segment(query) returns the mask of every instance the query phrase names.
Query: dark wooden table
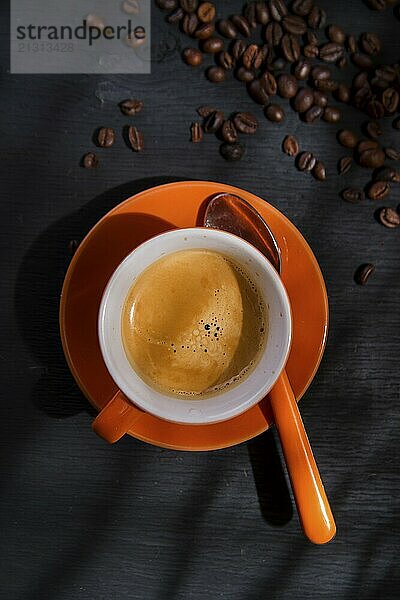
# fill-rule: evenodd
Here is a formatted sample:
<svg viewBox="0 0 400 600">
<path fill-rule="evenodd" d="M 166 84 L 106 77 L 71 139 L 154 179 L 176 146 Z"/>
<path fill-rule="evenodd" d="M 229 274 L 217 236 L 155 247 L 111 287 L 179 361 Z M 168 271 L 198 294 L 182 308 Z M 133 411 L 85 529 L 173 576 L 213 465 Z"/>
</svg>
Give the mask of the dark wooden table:
<svg viewBox="0 0 400 600">
<path fill-rule="evenodd" d="M 181 62 L 178 51 L 186 42 L 153 8 L 154 61 L 151 76 L 15 76 L 8 73 L 6 12 L 2 26 L 1 119 L 1 329 L 0 366 L 2 375 L 1 430 L 1 536 L 0 597 L 9 600 L 137 599 L 142 600 L 243 600 L 316 598 L 388 600 L 399 596 L 399 386 L 400 322 L 399 231 L 386 230 L 374 220 L 374 202 L 349 206 L 337 196 L 346 183 L 366 184 L 367 174 L 359 167 L 340 179 L 335 164 L 344 153 L 335 140 L 335 127 L 324 123 L 306 126 L 288 109 L 286 122 L 279 127 L 266 121 L 235 79 L 217 88 Z M 68 241 L 81 239 L 104 213 L 136 191 L 180 178 L 207 179 L 235 184 L 264 197 L 290 218 L 309 241 L 322 268 L 329 294 L 331 322 L 327 351 L 316 377 L 300 406 L 338 523 L 337 538 L 324 548 L 311 545 L 302 535 L 274 430 L 246 444 L 216 452 L 186 453 L 165 450 L 128 438 L 110 448 L 90 431 L 93 413 L 68 372 L 60 346 L 57 317 L 60 289 L 69 260 Z M 218 153 L 218 142 L 211 136 L 198 145 L 188 143 L 188 127 L 198 105 L 211 102 L 226 112 L 247 108 L 260 114 L 260 132 L 247 143 L 247 156 L 238 164 L 225 163 Z M 119 139 L 114 149 L 101 153 L 101 166 L 93 172 L 79 167 L 80 156 L 92 148 L 92 133 L 101 124 L 121 129 L 127 122 L 115 105 L 131 94 L 143 99 L 147 108 L 136 119 L 146 138 L 146 151 L 134 156 Z M 371 12 L 362 1 L 321 1 L 329 20 L 357 33 L 374 29 L 383 38 L 385 62 L 398 59 L 400 48 L 399 24 L 390 8 L 381 13 Z M 292 133 L 327 163 L 328 181 L 322 184 L 296 171 L 280 147 L 285 133 Z M 353 282 L 354 269 L 363 261 L 376 263 L 376 271 L 364 289 Z M 356 128 L 365 119 L 352 108 L 345 109 L 343 124 Z M 387 120 L 384 141 L 400 147 L 400 139 Z M 219 2 L 221 16 L 239 8 L 240 2 Z M 388 202 L 393 207 L 400 201 L 398 188 Z M 352 67 L 342 77 L 350 79 Z"/>
</svg>

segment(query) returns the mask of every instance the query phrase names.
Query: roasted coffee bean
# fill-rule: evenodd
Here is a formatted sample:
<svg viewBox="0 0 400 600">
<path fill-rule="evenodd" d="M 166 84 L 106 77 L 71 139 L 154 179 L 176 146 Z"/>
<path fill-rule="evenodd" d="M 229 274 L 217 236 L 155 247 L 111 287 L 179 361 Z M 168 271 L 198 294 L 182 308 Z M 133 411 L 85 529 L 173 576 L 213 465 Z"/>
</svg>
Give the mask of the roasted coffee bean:
<svg viewBox="0 0 400 600">
<path fill-rule="evenodd" d="M 214 54 L 223 50 L 224 46 L 224 43 L 222 39 L 218 37 L 211 37 L 203 41 L 202 46 L 203 51 L 207 53 Z"/>
<path fill-rule="evenodd" d="M 319 106 L 315 105 L 310 108 L 304 113 L 304 121 L 308 123 L 312 123 L 318 121 L 321 117 L 323 113 L 324 109 Z"/>
<path fill-rule="evenodd" d="M 335 62 L 342 57 L 344 50 L 343 46 L 337 43 L 333 42 L 328 43 L 323 45 L 320 49 L 319 56 L 323 61 L 328 62 Z"/>
<path fill-rule="evenodd" d="M 197 109 L 197 113 L 204 119 L 208 117 L 217 110 L 213 107 L 205 105 L 206 106 L 202 106 Z"/>
<path fill-rule="evenodd" d="M 233 58 L 237 61 L 241 58 L 247 47 L 247 43 L 243 40 L 236 40 L 233 45 L 231 51 Z"/>
<path fill-rule="evenodd" d="M 134 49 L 138 49 L 143 45 L 146 40 L 146 31 L 142 28 L 138 28 L 138 29 L 135 34 L 136 35 L 129 34 L 126 38 L 125 40 L 127 45 Z"/>
<path fill-rule="evenodd" d="M 217 55 L 217 59 L 218 63 L 223 69 L 228 70 L 232 69 L 234 66 L 234 59 L 228 52 L 224 51 L 222 52 L 221 52 Z"/>
<path fill-rule="evenodd" d="M 343 129 L 338 132 L 337 138 L 340 144 L 345 147 L 348 148 L 352 149 L 357 146 L 358 142 L 358 136 L 352 131 L 347 129 Z"/>
<path fill-rule="evenodd" d="M 326 20 L 326 14 L 324 10 L 316 6 L 314 6 L 311 10 L 308 16 L 308 25 L 313 29 L 319 29 L 325 26 Z"/>
<path fill-rule="evenodd" d="M 295 65 L 294 64 L 293 73 L 297 80 L 306 80 L 309 76 L 311 69 L 311 65 L 309 61 L 303 59 L 299 59 Z"/>
<path fill-rule="evenodd" d="M 300 153 L 297 158 L 297 166 L 300 171 L 305 171 L 310 172 L 315 167 L 316 163 L 316 159 L 314 155 L 310 152 L 309 151 L 305 151 L 305 152 Z"/>
<path fill-rule="evenodd" d="M 386 181 L 394 183 L 400 183 L 400 172 L 395 169 L 387 167 L 383 167 L 385 168 L 380 169 L 375 173 L 374 174 L 374 179 L 377 181 Z"/>
<path fill-rule="evenodd" d="M 324 108 L 328 105 L 328 97 L 324 92 L 316 90 L 313 95 L 314 95 L 314 104 L 319 107 Z"/>
<path fill-rule="evenodd" d="M 240 81 L 244 82 L 249 83 L 255 79 L 255 74 L 253 70 L 250 70 L 246 69 L 242 66 L 240 67 L 239 67 L 235 73 L 236 78 Z"/>
<path fill-rule="evenodd" d="M 320 161 L 317 161 L 312 171 L 312 174 L 316 180 L 321 181 L 327 180 L 326 179 L 326 168 L 324 164 Z"/>
<path fill-rule="evenodd" d="M 390 183 L 381 181 L 376 181 L 369 186 L 367 192 L 367 198 L 374 200 L 382 200 L 387 197 L 390 193 Z"/>
<path fill-rule="evenodd" d="M 399 161 L 400 159 L 400 151 L 389 147 L 384 149 L 385 153 L 388 159 L 396 161 Z"/>
<path fill-rule="evenodd" d="M 194 35 L 198 27 L 199 23 L 198 19 L 195 13 L 186 13 L 183 18 L 181 22 L 181 26 L 184 33 L 190 36 Z"/>
<path fill-rule="evenodd" d="M 304 46 L 303 51 L 304 56 L 307 58 L 317 58 L 319 55 L 319 48 L 315 45 L 313 45 L 309 44 L 309 45 Z"/>
<path fill-rule="evenodd" d="M 400 130 L 400 117 L 398 117 L 394 119 L 392 123 L 393 128 L 397 130 Z"/>
<path fill-rule="evenodd" d="M 178 5 L 178 1 L 176 0 L 157 0 L 157 4 L 160 9 L 170 11 L 176 9 Z"/>
<path fill-rule="evenodd" d="M 198 0 L 180 0 L 180 5 L 185 12 L 190 13 L 195 12 L 198 6 Z"/>
<path fill-rule="evenodd" d="M 194 37 L 198 39 L 203 40 L 207 39 L 213 36 L 215 32 L 215 27 L 213 23 L 210 23 L 206 24 L 201 24 L 196 30 L 194 34 Z"/>
<path fill-rule="evenodd" d="M 224 140 L 226 142 L 231 144 L 236 142 L 238 136 L 237 131 L 232 121 L 230 120 L 226 120 L 223 125 L 221 133 Z"/>
<path fill-rule="evenodd" d="M 318 37 L 316 33 L 313 31 L 308 30 L 305 35 L 306 41 L 305 43 L 312 45 L 318 45 L 319 43 Z"/>
<path fill-rule="evenodd" d="M 99 162 L 98 158 L 96 154 L 92 152 L 88 152 L 90 153 L 85 154 L 82 160 L 82 166 L 87 169 L 92 169 L 97 167 L 99 163 Z"/>
<path fill-rule="evenodd" d="M 366 110 L 369 116 L 374 119 L 379 119 L 383 117 L 385 113 L 385 109 L 382 103 L 376 99 L 372 99 L 367 102 L 366 106 Z"/>
<path fill-rule="evenodd" d="M 257 24 L 255 6 L 255 2 L 253 1 L 247 4 L 244 8 L 243 14 L 249 23 L 252 29 L 256 28 Z"/>
<path fill-rule="evenodd" d="M 193 122 L 190 129 L 191 133 L 191 141 L 194 143 L 199 143 L 203 138 L 203 130 L 201 125 L 197 122 Z"/>
<path fill-rule="evenodd" d="M 180 22 L 183 18 L 185 14 L 182 8 L 180 6 L 176 9 L 166 17 L 167 22 L 171 24 L 176 24 Z"/>
<path fill-rule="evenodd" d="M 378 148 L 369 148 L 371 149 L 366 149 L 359 153 L 358 161 L 360 165 L 366 168 L 370 168 L 375 169 L 380 167 L 384 164 L 385 158 L 385 154 L 382 149 Z"/>
<path fill-rule="evenodd" d="M 322 80 L 324 79 L 320 80 L 314 81 L 314 87 L 318 90 L 325 92 L 333 92 L 337 90 L 338 86 L 338 82 L 332 79 L 330 79 Z"/>
<path fill-rule="evenodd" d="M 255 79 L 248 84 L 248 92 L 252 99 L 259 104 L 264 105 L 268 103 L 269 97 L 260 79 Z"/>
<path fill-rule="evenodd" d="M 294 1 L 292 5 L 292 10 L 294 14 L 298 15 L 303 17 L 308 15 L 311 11 L 313 6 L 313 0 L 294 0 Z"/>
<path fill-rule="evenodd" d="M 369 102 L 371 98 L 371 91 L 369 87 L 365 86 L 357 91 L 354 95 L 352 99 L 354 106 L 359 109 L 365 110 L 367 105 Z"/>
<path fill-rule="evenodd" d="M 392 208 L 382 208 L 379 212 L 378 217 L 381 224 L 388 228 L 392 228 L 392 229 L 396 228 L 400 226 L 400 215 L 397 211 Z"/>
<path fill-rule="evenodd" d="M 293 101 L 293 107 L 296 112 L 302 113 L 307 111 L 311 107 L 314 102 L 314 94 L 310 89 L 306 88 L 301 88 L 297 93 Z"/>
<path fill-rule="evenodd" d="M 114 129 L 110 128 L 100 128 L 98 132 L 97 139 L 98 146 L 105 148 L 108 148 L 112 146 L 115 142 L 115 133 Z"/>
<path fill-rule="evenodd" d="M 340 175 L 345 174 L 349 171 L 352 166 L 353 162 L 353 158 L 350 156 L 345 156 L 340 159 L 338 163 L 338 172 Z"/>
<path fill-rule="evenodd" d="M 366 32 L 361 34 L 360 40 L 360 44 L 363 51 L 368 55 L 375 55 L 379 53 L 381 49 L 381 45 L 379 37 L 374 33 Z"/>
<path fill-rule="evenodd" d="M 360 154 L 366 150 L 375 149 L 380 147 L 378 142 L 375 140 L 363 140 L 358 143 L 357 150 L 359 154 Z"/>
<path fill-rule="evenodd" d="M 198 66 L 202 64 L 203 60 L 203 55 L 201 51 L 196 48 L 185 48 L 182 55 L 184 60 L 188 65 L 193 66 Z"/>
<path fill-rule="evenodd" d="M 206 74 L 207 78 L 213 83 L 221 83 L 225 81 L 226 77 L 226 71 L 224 68 L 217 66 L 212 66 L 207 69 Z"/>
<path fill-rule="evenodd" d="M 368 74 L 364 72 L 361 72 L 354 76 L 352 84 L 353 89 L 358 90 L 364 88 L 367 84 L 368 86 Z"/>
<path fill-rule="evenodd" d="M 73 239 L 68 243 L 68 253 L 72 256 L 74 255 L 79 246 L 79 244 L 77 240 Z"/>
<path fill-rule="evenodd" d="M 353 203 L 357 203 L 365 199 L 365 196 L 363 191 L 356 188 L 345 188 L 347 189 L 343 190 L 341 194 L 343 199 L 348 202 Z"/>
<path fill-rule="evenodd" d="M 307 26 L 303 18 L 299 16 L 295 15 L 288 15 L 282 18 L 282 23 L 283 29 L 288 33 L 296 35 L 301 35 L 305 34 L 307 30 Z"/>
<path fill-rule="evenodd" d="M 247 69 L 257 68 L 260 66 L 259 61 L 260 50 L 257 44 L 250 44 L 246 49 L 242 56 L 243 66 Z"/>
<path fill-rule="evenodd" d="M 358 52 L 351 54 L 351 59 L 354 64 L 359 68 L 362 70 L 368 70 L 372 68 L 373 64 L 372 60 L 369 55 Z"/>
<path fill-rule="evenodd" d="M 342 45 L 335 42 L 330 42 L 325 44 L 319 48 L 319 58 L 325 62 L 331 63 L 335 62 L 338 63 L 344 56 L 344 48 Z"/>
<path fill-rule="evenodd" d="M 375 76 L 371 78 L 370 86 L 375 90 L 383 90 L 387 89 L 390 85 L 388 81 L 385 79 L 378 76 Z"/>
<path fill-rule="evenodd" d="M 279 57 L 267 66 L 269 69 L 275 72 L 281 71 L 285 68 L 286 64 L 287 64 L 285 59 L 283 58 Z"/>
<path fill-rule="evenodd" d="M 344 103 L 348 103 L 350 101 L 351 95 L 350 89 L 346 84 L 340 83 L 338 86 L 337 90 L 335 92 L 335 98 L 339 101 Z"/>
<path fill-rule="evenodd" d="M 139 152 L 143 150 L 144 148 L 144 138 L 143 133 L 138 130 L 135 126 L 130 126 L 128 130 L 128 136 L 130 144 L 132 148 L 135 152 Z"/>
<path fill-rule="evenodd" d="M 379 123 L 376 121 L 370 121 L 365 125 L 365 129 L 367 134 L 370 138 L 375 139 L 382 135 L 382 130 Z"/>
<path fill-rule="evenodd" d="M 357 284 L 362 285 L 362 286 L 366 284 L 369 277 L 371 276 L 375 269 L 374 265 L 370 263 L 366 263 L 368 264 L 363 264 L 358 267 L 354 275 L 354 279 Z"/>
<path fill-rule="evenodd" d="M 382 70 L 375 70 L 376 76 L 371 79 L 371 85 L 376 91 L 380 90 L 384 90 L 390 87 L 394 87 L 397 89 L 398 85 L 397 76 L 392 80 L 389 81 L 388 74 L 383 70 L 384 76 L 378 75 L 376 74 Z"/>
<path fill-rule="evenodd" d="M 222 126 L 224 122 L 224 114 L 220 111 L 217 110 L 209 114 L 206 118 L 204 122 L 204 131 L 207 133 L 216 133 Z"/>
<path fill-rule="evenodd" d="M 386 112 L 390 114 L 394 113 L 397 109 L 399 105 L 399 94 L 394 88 L 390 87 L 383 91 L 382 98 L 382 103 Z M 400 81 L 400 75 L 399 78 Z"/>
<path fill-rule="evenodd" d="M 329 123 L 337 123 L 341 118 L 341 112 L 338 108 L 329 106 L 328 106 L 324 109 L 323 120 Z"/>
<path fill-rule="evenodd" d="M 259 46 L 258 48 L 258 52 L 255 58 L 254 63 L 253 65 L 255 69 L 259 69 L 264 63 L 265 62 L 268 51 L 268 47 L 265 45 L 260 48 Z"/>
<path fill-rule="evenodd" d="M 239 112 L 234 115 L 233 121 L 236 128 L 239 132 L 246 134 L 253 134 L 256 132 L 258 125 L 258 121 L 256 117 L 252 114 L 248 112 Z"/>
<path fill-rule="evenodd" d="M 352 87 L 352 91 L 353 95 L 358 91 L 362 90 L 367 96 L 367 91 L 370 97 L 372 96 L 372 92 L 370 84 L 368 79 L 369 75 L 366 71 L 359 71 L 353 78 Z"/>
<path fill-rule="evenodd" d="M 224 159 L 228 161 L 232 162 L 240 160 L 243 156 L 245 152 L 245 146 L 239 143 L 232 144 L 224 142 L 220 147 L 220 152 Z"/>
<path fill-rule="evenodd" d="M 267 119 L 273 122 L 280 123 L 284 120 L 285 116 L 285 114 L 284 110 L 280 105 L 271 103 L 272 104 L 267 105 L 264 110 L 264 113 Z"/>
<path fill-rule="evenodd" d="M 275 95 L 277 91 L 277 82 L 273 74 L 268 71 L 265 71 L 260 77 L 260 81 L 264 88 L 266 92 L 269 96 Z"/>
<path fill-rule="evenodd" d="M 251 33 L 251 28 L 249 23 L 245 17 L 241 15 L 234 15 L 230 19 L 239 32 L 245 37 L 250 37 Z"/>
<path fill-rule="evenodd" d="M 262 24 L 260 25 L 265 25 L 269 22 L 270 16 L 268 8 L 266 2 L 261 1 L 257 1 L 256 3 L 255 1 L 255 14 L 257 23 Z"/>
<path fill-rule="evenodd" d="M 320 65 L 316 66 L 314 66 L 311 71 L 311 78 L 315 80 L 326 80 L 331 78 L 332 76 L 331 70 L 327 67 Z"/>
<path fill-rule="evenodd" d="M 120 109 L 123 114 L 129 116 L 133 116 L 139 113 L 142 109 L 144 105 L 143 101 L 136 99 L 129 99 L 125 100 L 119 104 Z"/>
<path fill-rule="evenodd" d="M 289 156 L 293 157 L 297 156 L 297 155 L 299 151 L 299 144 L 297 140 L 294 136 L 288 135 L 284 138 L 282 146 L 284 152 Z"/>
<path fill-rule="evenodd" d="M 287 33 L 283 37 L 281 41 L 281 50 L 284 57 L 288 62 L 294 62 L 298 60 L 300 55 L 300 47 L 299 42 L 296 36 L 292 34 Z"/>
<path fill-rule="evenodd" d="M 357 43 L 356 39 L 354 35 L 349 35 L 347 38 L 347 48 L 350 54 L 352 54 L 356 52 L 357 50 Z"/>
<path fill-rule="evenodd" d="M 347 58 L 344 56 L 343 56 L 337 60 L 336 65 L 339 69 L 343 69 L 343 68 L 347 67 L 348 63 Z"/>
<path fill-rule="evenodd" d="M 363 85 L 353 85 L 351 89 L 352 96 L 352 100 L 355 106 L 358 108 L 362 107 L 365 108 L 366 104 L 373 96 L 372 92 L 371 87 L 368 81 Z M 357 77 L 353 79 L 357 80 Z"/>
<path fill-rule="evenodd" d="M 197 10 L 197 15 L 200 21 L 207 24 L 213 21 L 215 17 L 216 13 L 215 5 L 210 2 L 204 2 L 202 3 L 201 3 Z"/>
<path fill-rule="evenodd" d="M 397 76 L 397 72 L 395 68 L 393 66 L 389 65 L 383 65 L 379 68 L 375 69 L 375 74 L 378 78 L 383 80 L 389 83 L 391 83 L 395 81 Z"/>
<path fill-rule="evenodd" d="M 283 32 L 282 28 L 279 23 L 273 22 L 269 22 L 266 27 L 264 38 L 268 45 L 275 47 L 279 45 L 281 41 L 283 36 Z"/>
<path fill-rule="evenodd" d="M 278 92 L 281 97 L 286 98 L 291 98 L 295 96 L 297 92 L 298 88 L 298 84 L 297 80 L 293 75 L 284 73 L 280 75 L 277 82 L 278 86 Z"/>
<path fill-rule="evenodd" d="M 271 17 L 276 21 L 281 21 L 288 13 L 287 7 L 286 6 L 284 0 L 269 0 L 269 9 Z"/>
<path fill-rule="evenodd" d="M 223 19 L 218 22 L 217 26 L 220 33 L 225 37 L 229 39 L 234 39 L 238 35 L 238 31 L 234 24 L 233 24 L 231 20 L 227 19 Z"/>
<path fill-rule="evenodd" d="M 337 43 L 342 45 L 344 44 L 346 39 L 346 35 L 341 28 L 335 25 L 330 25 L 328 28 L 327 33 L 328 37 L 331 42 Z"/>
<path fill-rule="evenodd" d="M 386 1 L 384 0 L 365 0 L 368 7 L 374 10 L 380 11 L 385 9 L 386 7 Z"/>
</svg>

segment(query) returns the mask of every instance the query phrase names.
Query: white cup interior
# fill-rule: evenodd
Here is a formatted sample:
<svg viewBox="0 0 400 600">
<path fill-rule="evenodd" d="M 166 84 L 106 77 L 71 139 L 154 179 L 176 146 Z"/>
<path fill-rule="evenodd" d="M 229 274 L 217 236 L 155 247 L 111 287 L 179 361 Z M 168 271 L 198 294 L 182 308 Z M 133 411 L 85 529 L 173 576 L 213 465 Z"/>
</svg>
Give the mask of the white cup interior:
<svg viewBox="0 0 400 600">
<path fill-rule="evenodd" d="M 192 228 L 169 231 L 146 241 L 126 257 L 113 274 L 105 290 L 100 307 L 98 326 L 100 346 L 106 366 L 118 387 L 132 402 L 147 412 L 167 420 L 179 423 L 200 424 L 217 422 L 231 418 L 245 411 L 262 399 L 273 386 L 286 362 L 290 348 L 292 330 L 290 306 L 287 294 L 278 274 L 266 258 L 254 247 L 240 238 L 225 232 L 202 228 Z M 186 249 L 206 249 L 218 252 L 233 259 L 241 265 L 256 284 L 268 309 L 268 334 L 265 346 L 258 363 L 246 378 L 235 386 L 208 398 L 197 400 L 189 400 L 161 394 L 142 380 L 129 363 L 123 345 L 121 329 L 121 315 L 125 299 L 136 278 L 149 266 L 163 256 Z"/>
</svg>

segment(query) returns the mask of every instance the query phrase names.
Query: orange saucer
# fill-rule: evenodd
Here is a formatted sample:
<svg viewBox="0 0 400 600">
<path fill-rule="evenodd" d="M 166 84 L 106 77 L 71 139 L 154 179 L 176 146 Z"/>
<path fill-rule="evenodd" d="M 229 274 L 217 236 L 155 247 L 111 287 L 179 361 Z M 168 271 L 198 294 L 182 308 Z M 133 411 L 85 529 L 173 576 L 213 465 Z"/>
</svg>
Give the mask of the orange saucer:
<svg viewBox="0 0 400 600">
<path fill-rule="evenodd" d="M 255 195 L 235 187 L 211 182 L 192 181 L 167 184 L 144 191 L 118 205 L 101 219 L 81 243 L 70 264 L 63 286 L 60 309 L 60 328 L 63 347 L 70 369 L 83 393 L 94 407 L 101 410 L 118 390 L 103 363 L 97 336 L 97 317 L 103 291 L 112 273 L 125 256 L 146 239 L 167 230 L 198 225 L 208 197 L 213 194 L 226 191 L 241 196 L 259 210 L 274 234 L 282 252 L 282 278 L 290 298 L 293 317 L 293 342 L 286 369 L 296 397 L 298 401 L 310 384 L 317 370 L 325 347 L 328 323 L 328 303 L 324 281 L 317 262 L 308 244 L 291 222 L 276 209 Z M 137 438 L 161 447 L 190 451 L 212 450 L 230 446 L 246 441 L 265 431 L 273 423 L 267 398 L 245 413 L 225 422 L 209 425 L 180 425 L 168 422 L 146 413 L 133 426 L 129 434 Z"/>
</svg>

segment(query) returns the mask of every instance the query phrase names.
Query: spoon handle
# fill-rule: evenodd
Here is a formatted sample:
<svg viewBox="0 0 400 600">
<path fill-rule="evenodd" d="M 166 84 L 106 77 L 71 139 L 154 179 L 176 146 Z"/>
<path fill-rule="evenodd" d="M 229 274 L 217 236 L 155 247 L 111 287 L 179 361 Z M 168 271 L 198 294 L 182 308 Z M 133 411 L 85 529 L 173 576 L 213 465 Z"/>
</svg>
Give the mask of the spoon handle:
<svg viewBox="0 0 400 600">
<path fill-rule="evenodd" d="M 299 516 L 305 534 L 314 544 L 324 544 L 331 540 L 336 532 L 336 526 L 318 469 L 291 386 L 285 370 L 283 371 L 269 395 L 291 482 Z"/>
</svg>

